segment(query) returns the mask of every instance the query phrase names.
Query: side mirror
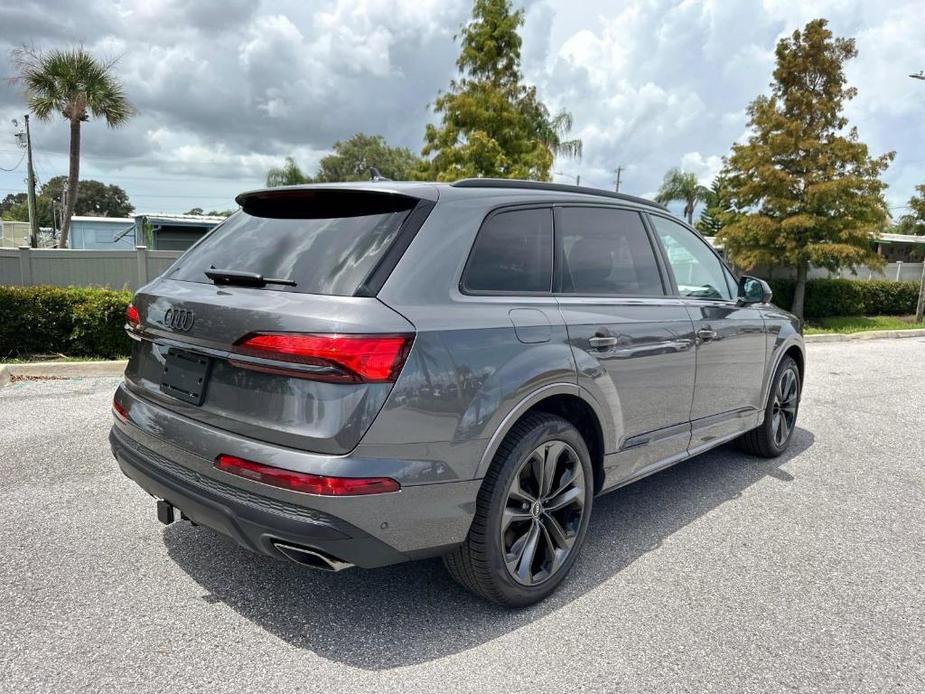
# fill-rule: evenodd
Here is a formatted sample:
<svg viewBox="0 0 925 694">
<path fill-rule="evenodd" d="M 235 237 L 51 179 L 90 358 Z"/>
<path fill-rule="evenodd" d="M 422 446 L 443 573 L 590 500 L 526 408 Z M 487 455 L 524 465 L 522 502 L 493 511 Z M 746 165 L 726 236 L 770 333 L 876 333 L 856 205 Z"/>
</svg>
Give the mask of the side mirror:
<svg viewBox="0 0 925 694">
<path fill-rule="evenodd" d="M 748 276 L 742 276 L 739 281 L 739 294 L 738 298 L 740 304 L 770 303 L 772 296 L 772 291 L 767 283 L 763 280 L 759 278 Z"/>
</svg>

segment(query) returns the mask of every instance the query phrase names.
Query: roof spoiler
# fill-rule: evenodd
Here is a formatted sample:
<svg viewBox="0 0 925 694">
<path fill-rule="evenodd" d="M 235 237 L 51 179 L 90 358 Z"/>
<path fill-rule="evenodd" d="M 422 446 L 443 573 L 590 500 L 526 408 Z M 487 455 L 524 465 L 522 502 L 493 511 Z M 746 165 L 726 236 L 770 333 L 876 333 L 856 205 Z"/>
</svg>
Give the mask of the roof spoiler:
<svg viewBox="0 0 925 694">
<path fill-rule="evenodd" d="M 282 187 L 244 192 L 234 199 L 247 214 L 258 217 L 279 218 L 316 218 L 358 216 L 410 210 L 422 199 L 430 200 L 431 196 L 424 194 L 416 196 L 416 192 L 426 193 L 425 189 L 418 191 L 412 189 L 397 191 L 375 183 L 363 185 L 327 185 Z"/>
</svg>

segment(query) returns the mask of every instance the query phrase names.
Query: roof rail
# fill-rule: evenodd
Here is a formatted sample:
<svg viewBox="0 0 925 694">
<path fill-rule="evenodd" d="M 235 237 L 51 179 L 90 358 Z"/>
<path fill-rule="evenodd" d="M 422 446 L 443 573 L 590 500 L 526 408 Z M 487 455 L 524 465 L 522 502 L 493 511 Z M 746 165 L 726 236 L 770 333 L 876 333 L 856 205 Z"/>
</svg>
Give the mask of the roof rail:
<svg viewBox="0 0 925 694">
<path fill-rule="evenodd" d="M 663 210 L 668 210 L 665 206 L 645 198 L 627 194 L 595 188 L 564 184 L 516 179 L 484 178 L 468 178 L 457 180 L 449 185 L 460 188 L 481 188 L 541 190 L 559 192 L 576 193 L 623 200 Z"/>
</svg>

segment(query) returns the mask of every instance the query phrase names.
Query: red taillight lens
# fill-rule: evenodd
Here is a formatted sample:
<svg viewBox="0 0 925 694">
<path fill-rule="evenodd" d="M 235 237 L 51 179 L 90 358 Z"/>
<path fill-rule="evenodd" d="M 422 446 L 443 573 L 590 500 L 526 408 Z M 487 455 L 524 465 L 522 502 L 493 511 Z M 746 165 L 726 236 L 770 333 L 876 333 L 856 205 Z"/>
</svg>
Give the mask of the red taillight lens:
<svg viewBox="0 0 925 694">
<path fill-rule="evenodd" d="M 112 410 L 114 415 L 120 422 L 124 423 L 128 423 L 128 413 L 125 407 L 123 406 L 114 399 L 112 406 Z"/>
<path fill-rule="evenodd" d="M 132 303 L 127 306 L 125 317 L 127 324 L 133 329 L 140 326 L 140 316 L 138 310 Z"/>
<path fill-rule="evenodd" d="M 323 476 L 287 470 L 261 464 L 233 456 L 222 454 L 217 457 L 214 464 L 216 468 L 225 472 L 266 484 L 294 491 L 329 496 L 345 496 L 374 494 L 399 491 L 401 486 L 393 479 L 381 477 L 369 478 L 351 478 Z"/>
<path fill-rule="evenodd" d="M 285 372 L 290 375 L 321 380 L 348 382 L 394 382 L 401 370 L 409 351 L 413 339 L 412 335 L 338 335 L 267 333 L 259 333 L 244 337 L 236 343 L 236 352 L 241 354 L 325 368 L 327 370 L 315 372 Z M 265 371 L 286 371 L 264 364 L 255 364 L 240 360 L 235 361 L 232 355 L 231 360 L 237 366 Z"/>
</svg>

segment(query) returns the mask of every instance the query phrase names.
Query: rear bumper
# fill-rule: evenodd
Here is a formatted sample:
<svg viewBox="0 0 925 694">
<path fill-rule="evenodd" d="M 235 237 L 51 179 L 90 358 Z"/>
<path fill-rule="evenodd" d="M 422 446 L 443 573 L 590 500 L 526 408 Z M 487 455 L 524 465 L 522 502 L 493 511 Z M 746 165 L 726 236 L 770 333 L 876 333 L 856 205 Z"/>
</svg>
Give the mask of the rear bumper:
<svg viewBox="0 0 925 694">
<path fill-rule="evenodd" d="M 193 522 L 213 529 L 233 539 L 240 545 L 256 552 L 283 559 L 273 542 L 314 548 L 343 561 L 369 568 L 402 562 L 411 558 L 340 519 L 308 509 L 276 503 L 254 496 L 247 495 L 232 487 L 213 482 L 201 486 L 192 482 L 167 461 L 158 459 L 152 452 L 131 444 L 113 428 L 110 434 L 110 441 L 114 455 L 123 473 L 151 495 L 169 502 Z"/>
<path fill-rule="evenodd" d="M 196 439 L 158 436 L 143 430 L 151 420 L 151 405 L 120 390 L 116 398 L 129 407 L 130 422 L 115 421 L 109 437 L 114 456 L 123 472 L 150 494 L 169 502 L 191 520 L 226 535 L 250 550 L 282 559 L 275 542 L 318 550 L 344 562 L 370 568 L 442 554 L 464 539 L 471 522 L 480 480 L 403 486 L 400 492 L 350 497 L 330 497 L 287 491 L 215 470 L 211 459 L 189 449 L 205 445 L 214 435 L 227 447 L 229 433 L 216 431 L 158 408 L 160 418 L 169 416 L 193 428 L 186 434 Z M 304 454 L 305 465 L 313 467 L 311 454 Z M 314 472 L 325 474 L 323 465 Z"/>
</svg>

